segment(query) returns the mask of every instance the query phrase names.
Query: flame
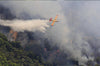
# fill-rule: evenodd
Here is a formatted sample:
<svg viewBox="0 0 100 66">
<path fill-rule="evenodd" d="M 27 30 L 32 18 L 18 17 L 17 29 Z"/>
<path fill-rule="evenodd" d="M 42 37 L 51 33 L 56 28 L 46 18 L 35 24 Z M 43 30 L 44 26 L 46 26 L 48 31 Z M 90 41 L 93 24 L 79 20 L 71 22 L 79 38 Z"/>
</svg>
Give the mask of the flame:
<svg viewBox="0 0 100 66">
<path fill-rule="evenodd" d="M 17 32 L 12 30 L 10 30 L 10 34 L 14 34 L 12 36 L 14 42 L 16 40 L 17 36 Z"/>
<path fill-rule="evenodd" d="M 58 57 L 59 56 L 60 50 L 59 49 L 54 52 L 49 55 L 51 56 L 56 55 L 56 53 Z"/>
<path fill-rule="evenodd" d="M 14 38 L 14 42 L 16 40 L 17 36 L 17 32 L 14 32 L 12 36 Z"/>
<path fill-rule="evenodd" d="M 45 48 L 44 47 L 44 51 L 47 52 L 47 49 Z"/>
</svg>

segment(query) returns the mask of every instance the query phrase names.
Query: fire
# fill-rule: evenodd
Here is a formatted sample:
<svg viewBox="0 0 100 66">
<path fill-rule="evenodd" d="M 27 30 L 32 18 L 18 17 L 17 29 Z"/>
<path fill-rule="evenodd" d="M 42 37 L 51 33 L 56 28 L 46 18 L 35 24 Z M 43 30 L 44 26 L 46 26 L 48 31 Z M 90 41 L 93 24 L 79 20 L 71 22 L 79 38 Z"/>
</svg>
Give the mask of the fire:
<svg viewBox="0 0 100 66">
<path fill-rule="evenodd" d="M 12 34 L 13 41 L 15 41 L 17 37 L 17 32 L 16 31 L 10 30 L 10 34 Z"/>
<path fill-rule="evenodd" d="M 49 55 L 51 56 L 55 55 L 59 56 L 60 50 L 59 49 L 54 52 Z"/>
<path fill-rule="evenodd" d="M 44 51 L 47 52 L 47 49 L 45 48 L 44 47 Z"/>
<path fill-rule="evenodd" d="M 14 38 L 14 42 L 16 40 L 17 36 L 17 32 L 14 32 L 12 36 Z"/>
</svg>

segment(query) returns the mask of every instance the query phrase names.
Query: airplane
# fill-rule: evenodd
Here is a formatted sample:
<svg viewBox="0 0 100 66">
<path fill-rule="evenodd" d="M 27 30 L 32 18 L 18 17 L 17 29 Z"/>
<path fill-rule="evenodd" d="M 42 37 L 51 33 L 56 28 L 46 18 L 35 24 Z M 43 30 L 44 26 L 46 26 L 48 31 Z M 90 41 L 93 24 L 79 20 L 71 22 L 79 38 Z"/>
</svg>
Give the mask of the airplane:
<svg viewBox="0 0 100 66">
<path fill-rule="evenodd" d="M 59 22 L 57 20 L 58 15 L 57 14 L 54 20 L 51 18 L 49 19 L 50 23 L 52 21 L 51 27 L 52 26 L 53 26 L 55 22 Z"/>
</svg>

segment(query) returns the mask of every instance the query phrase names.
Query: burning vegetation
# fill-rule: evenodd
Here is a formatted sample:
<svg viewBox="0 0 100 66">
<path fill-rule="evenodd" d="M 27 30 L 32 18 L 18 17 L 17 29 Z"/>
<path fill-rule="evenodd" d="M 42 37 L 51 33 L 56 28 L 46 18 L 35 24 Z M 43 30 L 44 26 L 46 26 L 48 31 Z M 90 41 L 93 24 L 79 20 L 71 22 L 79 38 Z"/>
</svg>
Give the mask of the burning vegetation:
<svg viewBox="0 0 100 66">
<path fill-rule="evenodd" d="M 11 29 L 9 33 L 13 36 L 11 36 L 14 42 L 16 40 L 17 36 L 17 32 L 12 30 Z"/>
</svg>

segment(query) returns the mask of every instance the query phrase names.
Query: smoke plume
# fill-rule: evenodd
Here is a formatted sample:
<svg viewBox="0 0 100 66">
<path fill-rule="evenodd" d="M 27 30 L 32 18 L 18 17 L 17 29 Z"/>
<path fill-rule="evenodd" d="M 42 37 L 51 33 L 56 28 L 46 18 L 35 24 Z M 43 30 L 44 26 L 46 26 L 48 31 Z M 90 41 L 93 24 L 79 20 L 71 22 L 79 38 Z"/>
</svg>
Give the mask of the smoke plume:
<svg viewBox="0 0 100 66">
<path fill-rule="evenodd" d="M 49 20 L 43 20 L 37 19 L 39 20 L 0 20 L 0 24 L 6 26 L 11 27 L 11 29 L 18 32 L 22 32 L 26 31 L 35 32 L 36 31 L 45 32 L 47 27 L 49 27 L 48 23 L 47 25 L 48 21 Z"/>
</svg>

